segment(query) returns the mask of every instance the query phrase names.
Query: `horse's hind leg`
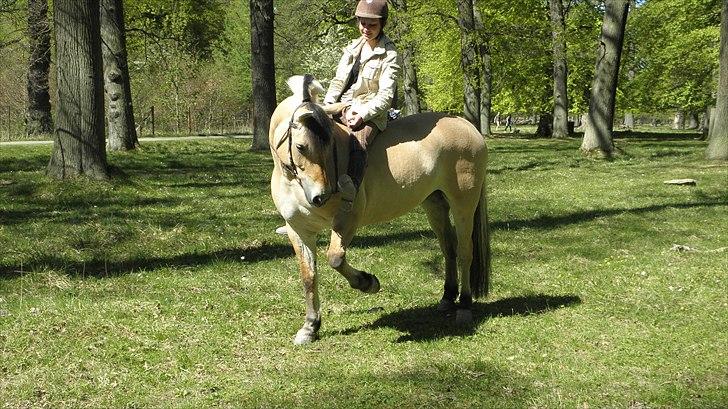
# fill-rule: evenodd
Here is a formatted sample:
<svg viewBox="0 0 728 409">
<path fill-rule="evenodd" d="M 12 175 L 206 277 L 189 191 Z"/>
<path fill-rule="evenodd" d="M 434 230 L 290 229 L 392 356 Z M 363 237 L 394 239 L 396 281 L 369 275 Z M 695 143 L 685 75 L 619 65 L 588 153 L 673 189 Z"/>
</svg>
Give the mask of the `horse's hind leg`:
<svg viewBox="0 0 728 409">
<path fill-rule="evenodd" d="M 355 223 L 346 222 L 338 226 L 332 231 L 330 243 L 327 253 L 329 265 L 345 277 L 352 288 L 357 289 L 366 293 L 375 293 L 379 291 L 380 287 L 380 283 L 376 276 L 356 269 L 350 266 L 346 259 L 346 251 L 351 241 L 356 230 Z"/>
<path fill-rule="evenodd" d="M 459 201 L 450 200 L 452 211 L 453 219 L 457 236 L 457 259 L 458 269 L 460 273 L 460 292 L 459 303 L 456 318 L 457 324 L 468 324 L 472 323 L 472 296 L 470 276 L 470 269 L 473 258 L 473 249 L 472 234 L 474 223 L 473 217 L 477 204 L 477 200 L 467 200 L 467 196 L 469 192 L 461 192 L 464 196 L 459 198 Z"/>
<path fill-rule="evenodd" d="M 441 191 L 436 191 L 429 196 L 422 205 L 427 215 L 430 224 L 439 242 L 440 247 L 445 259 L 445 280 L 443 296 L 437 308 L 441 311 L 450 311 L 455 310 L 455 301 L 458 295 L 457 259 L 456 254 L 457 237 L 449 218 L 449 213 L 450 207 Z"/>
</svg>

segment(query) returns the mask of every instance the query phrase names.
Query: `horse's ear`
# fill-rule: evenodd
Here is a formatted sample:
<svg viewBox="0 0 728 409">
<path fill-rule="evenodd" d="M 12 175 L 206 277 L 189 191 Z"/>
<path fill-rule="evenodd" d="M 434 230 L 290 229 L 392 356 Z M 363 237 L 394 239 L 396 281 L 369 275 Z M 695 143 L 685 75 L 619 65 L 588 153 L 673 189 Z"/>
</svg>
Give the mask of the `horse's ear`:
<svg viewBox="0 0 728 409">
<path fill-rule="evenodd" d="M 335 103 L 322 106 L 323 111 L 328 115 L 333 115 L 341 113 L 341 112 L 347 105 L 347 103 L 343 102 L 337 102 L 339 103 Z"/>
<path fill-rule="evenodd" d="M 298 75 L 290 77 L 287 81 L 287 84 L 294 95 L 298 97 L 302 101 L 304 97 L 303 88 L 305 79 L 303 75 Z M 308 90 L 312 101 L 317 102 L 319 98 L 319 96 L 325 92 L 324 88 L 318 80 L 313 79 L 308 86 Z"/>
<path fill-rule="evenodd" d="M 293 120 L 297 122 L 301 122 L 306 119 L 309 118 L 313 117 L 314 114 L 313 111 L 304 107 L 296 111 L 295 116 L 294 114 Z"/>
</svg>

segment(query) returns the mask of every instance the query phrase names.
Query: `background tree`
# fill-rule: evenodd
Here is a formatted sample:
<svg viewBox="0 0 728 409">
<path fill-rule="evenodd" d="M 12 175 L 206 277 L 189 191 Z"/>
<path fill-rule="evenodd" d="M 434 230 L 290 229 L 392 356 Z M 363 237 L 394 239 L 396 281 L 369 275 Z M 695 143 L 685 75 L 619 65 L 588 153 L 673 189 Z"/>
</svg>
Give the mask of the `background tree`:
<svg viewBox="0 0 728 409">
<path fill-rule="evenodd" d="M 394 40 L 400 50 L 402 69 L 402 79 L 404 100 L 402 107 L 405 115 L 412 115 L 420 112 L 420 100 L 419 96 L 420 92 L 418 84 L 417 73 L 415 62 L 415 46 L 411 37 L 411 28 L 410 17 L 407 13 L 408 9 L 406 0 L 392 0 L 396 12 L 394 16 L 395 37 Z"/>
<path fill-rule="evenodd" d="M 107 100 L 108 146 L 109 150 L 132 150 L 138 145 L 138 140 L 135 125 L 127 57 L 123 4 L 121 0 L 100 0 L 100 18 L 104 72 L 105 92 Z"/>
<path fill-rule="evenodd" d="M 607 156 L 611 155 L 614 149 L 612 136 L 617 84 L 618 80 L 621 54 L 629 7 L 629 0 L 607 0 L 605 4 L 605 11 L 596 62 L 595 76 L 592 83 L 588 122 L 581 147 L 582 152 L 598 151 Z"/>
<path fill-rule="evenodd" d="M 717 104 L 715 112 L 712 119 L 712 124 L 709 133 L 709 144 L 706 153 L 706 157 L 711 160 L 720 160 L 724 161 L 728 160 L 728 0 L 723 0 L 720 35 L 720 71 L 717 96 Z"/>
<path fill-rule="evenodd" d="M 481 129 L 480 118 L 480 76 L 477 61 L 477 56 L 478 50 L 473 0 L 457 0 L 458 14 L 458 20 L 461 36 L 461 64 L 463 75 L 463 95 L 464 103 L 463 113 L 465 118 L 476 126 L 476 128 Z"/>
<path fill-rule="evenodd" d="M 104 108 L 102 62 L 98 0 L 54 0 L 54 27 L 55 31 L 58 87 L 58 100 L 56 111 L 57 124 L 54 139 L 53 149 L 47 171 L 50 176 L 62 179 L 71 178 L 83 175 L 96 179 L 108 179 L 108 170 L 104 140 Z"/>
<path fill-rule="evenodd" d="M 568 121 L 569 105 L 567 85 L 568 74 L 565 12 L 562 0 L 549 0 L 549 11 L 552 31 L 553 53 L 553 99 L 554 103 L 553 114 L 552 136 L 556 138 L 566 138 L 569 134 Z"/>
<path fill-rule="evenodd" d="M 251 37 L 253 104 L 253 150 L 263 150 L 269 148 L 268 135 L 271 117 L 276 105 L 274 50 L 273 36 L 274 30 L 273 0 L 250 0 L 251 22 Z"/>
<path fill-rule="evenodd" d="M 28 66 L 27 85 L 28 102 L 27 107 L 27 122 L 26 127 L 28 135 L 49 134 L 53 129 L 49 88 L 49 76 L 51 60 L 50 45 L 50 28 L 48 18 L 48 0 L 28 0 L 28 37 L 30 49 L 30 54 Z"/>
</svg>

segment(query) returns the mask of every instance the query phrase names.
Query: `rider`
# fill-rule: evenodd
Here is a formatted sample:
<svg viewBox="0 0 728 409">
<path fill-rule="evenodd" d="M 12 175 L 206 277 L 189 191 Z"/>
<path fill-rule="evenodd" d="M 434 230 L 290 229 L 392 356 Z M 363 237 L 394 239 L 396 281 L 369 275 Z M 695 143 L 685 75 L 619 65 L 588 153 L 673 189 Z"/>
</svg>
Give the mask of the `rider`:
<svg viewBox="0 0 728 409">
<path fill-rule="evenodd" d="M 396 80 L 399 72 L 398 57 L 394 43 L 382 32 L 388 17 L 388 6 L 386 0 L 359 0 L 355 12 L 357 26 L 361 36 L 344 48 L 342 57 L 324 99 L 324 104 L 343 102 L 345 106 L 340 115 L 335 115 L 335 119 L 349 128 L 351 134 L 349 163 L 346 174 L 337 181 L 343 199 L 337 216 L 344 216 L 350 212 L 357 192 L 362 182 L 367 162 L 367 148 L 378 134 L 386 128 L 388 119 L 388 112 L 393 103 L 396 90 Z M 280 234 L 286 234 L 285 225 L 275 231 Z"/>
<path fill-rule="evenodd" d="M 399 72 L 398 57 L 394 43 L 382 32 L 388 17 L 387 0 L 359 0 L 355 13 L 358 28 L 361 35 L 343 50 L 343 54 L 324 99 L 324 105 L 343 101 L 346 105 L 340 116 L 335 116 L 336 120 L 347 126 L 351 132 L 349 165 L 346 174 L 339 179 L 338 185 L 342 195 L 342 204 L 338 214 L 344 214 L 350 212 L 357 192 L 362 182 L 367 162 L 367 148 L 379 133 L 387 127 L 388 111 L 392 106 L 396 90 L 396 80 Z"/>
</svg>

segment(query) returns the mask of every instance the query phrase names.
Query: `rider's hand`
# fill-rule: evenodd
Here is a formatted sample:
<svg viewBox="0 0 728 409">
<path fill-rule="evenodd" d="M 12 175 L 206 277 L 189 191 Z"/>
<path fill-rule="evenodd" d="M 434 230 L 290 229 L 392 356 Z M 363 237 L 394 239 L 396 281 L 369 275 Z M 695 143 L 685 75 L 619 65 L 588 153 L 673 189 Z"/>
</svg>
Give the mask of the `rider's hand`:
<svg viewBox="0 0 728 409">
<path fill-rule="evenodd" d="M 361 116 L 357 113 L 350 110 L 346 112 L 346 123 L 349 128 L 356 131 L 360 129 L 363 125 L 363 120 Z"/>
</svg>

